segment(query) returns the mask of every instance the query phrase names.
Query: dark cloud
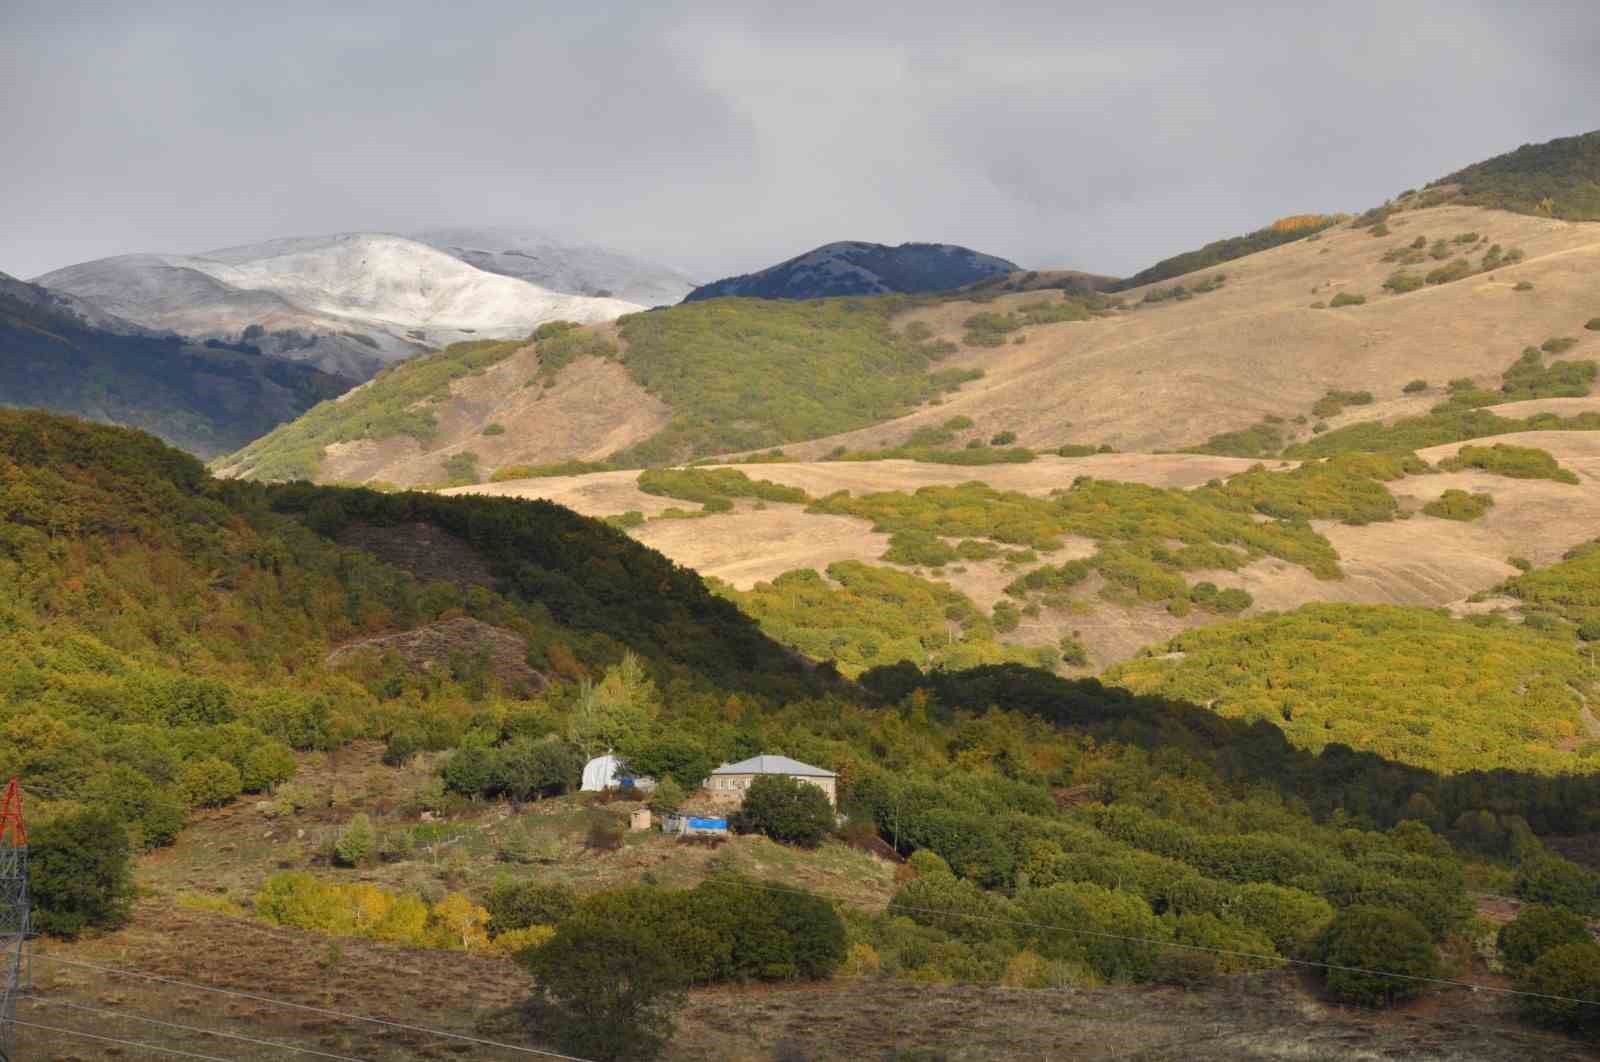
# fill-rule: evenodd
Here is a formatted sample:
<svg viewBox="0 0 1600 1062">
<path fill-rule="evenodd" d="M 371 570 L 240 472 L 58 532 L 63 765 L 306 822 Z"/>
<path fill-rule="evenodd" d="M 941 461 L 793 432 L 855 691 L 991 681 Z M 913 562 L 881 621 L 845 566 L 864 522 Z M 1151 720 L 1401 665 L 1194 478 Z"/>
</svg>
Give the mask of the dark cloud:
<svg viewBox="0 0 1600 1062">
<path fill-rule="evenodd" d="M 1600 84 L 1600 6 L 1584 0 L 1510 5 L 1494 0 L 1263 4 L 861 3 L 704 2 L 693 4 L 444 2 L 221 4 L 14 0 L 0 8 L 0 269 L 26 275 L 91 257 L 137 250 L 192 250 L 289 234 L 485 223 L 540 226 L 656 256 L 708 276 L 760 266 L 833 238 L 951 240 L 1033 264 L 1128 272 L 1156 258 L 1297 211 L 1363 208 L 1403 188 L 1520 144 L 1594 128 Z"/>
</svg>

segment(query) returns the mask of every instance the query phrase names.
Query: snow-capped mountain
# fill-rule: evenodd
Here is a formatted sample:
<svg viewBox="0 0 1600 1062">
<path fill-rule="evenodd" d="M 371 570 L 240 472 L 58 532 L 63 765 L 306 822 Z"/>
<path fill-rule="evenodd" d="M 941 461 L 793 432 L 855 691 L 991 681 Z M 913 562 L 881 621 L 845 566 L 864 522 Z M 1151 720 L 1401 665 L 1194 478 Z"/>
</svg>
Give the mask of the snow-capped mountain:
<svg viewBox="0 0 1600 1062">
<path fill-rule="evenodd" d="M 647 305 L 666 305 L 680 302 L 697 283 L 674 269 L 607 248 L 570 243 L 535 229 L 509 227 L 437 228 L 410 234 L 413 238 L 445 252 L 482 270 L 522 279 L 557 292 L 600 297 L 613 297 Z"/>
<path fill-rule="evenodd" d="M 367 379 L 383 367 L 426 349 L 474 338 L 510 338 L 526 334 L 545 321 L 560 319 L 588 322 L 609 319 L 644 308 L 640 303 L 559 293 L 517 278 L 486 271 L 420 242 L 389 234 L 354 233 L 283 239 L 189 255 L 151 254 L 125 255 L 74 265 L 34 279 L 37 284 L 82 299 L 100 310 L 150 328 L 196 337 L 249 342 L 267 353 L 312 362 L 324 370 L 355 379 Z"/>
</svg>

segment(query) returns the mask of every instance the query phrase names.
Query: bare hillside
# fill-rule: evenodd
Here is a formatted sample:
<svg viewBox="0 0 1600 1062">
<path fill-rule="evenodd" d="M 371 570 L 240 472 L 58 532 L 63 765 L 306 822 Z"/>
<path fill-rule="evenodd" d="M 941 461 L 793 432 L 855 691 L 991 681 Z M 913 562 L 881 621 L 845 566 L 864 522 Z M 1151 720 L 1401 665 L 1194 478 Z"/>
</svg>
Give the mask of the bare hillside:
<svg viewBox="0 0 1600 1062">
<path fill-rule="evenodd" d="M 1247 427 L 1268 414 L 1293 419 L 1331 388 L 1372 391 L 1378 403 L 1346 414 L 1348 421 L 1425 411 L 1437 398 L 1402 396 L 1401 387 L 1419 377 L 1436 385 L 1463 375 L 1493 382 L 1523 347 L 1555 335 L 1580 334 L 1584 322 L 1600 313 L 1600 294 L 1592 281 L 1600 262 L 1600 224 L 1558 221 L 1472 207 L 1448 206 L 1402 213 L 1390 219 L 1387 238 L 1343 226 L 1206 271 L 1124 293 L 1130 307 L 1152 290 L 1225 274 L 1223 286 L 1188 299 L 1164 301 L 1096 320 L 1028 327 L 1022 341 L 993 349 L 965 349 L 953 362 L 982 369 L 985 375 L 939 405 L 888 424 L 785 449 L 807 459 L 837 448 L 869 448 L 962 413 L 988 430 L 1013 430 L 1024 446 L 1090 442 L 1143 451 L 1193 446 L 1218 433 Z M 1470 231 L 1525 254 L 1522 263 L 1401 295 L 1387 294 L 1381 284 L 1398 267 L 1382 255 L 1419 237 L 1450 240 Z M 1038 299 L 1038 294 L 1015 294 L 981 305 L 954 301 L 915 311 L 905 319 L 924 321 L 940 336 L 960 341 L 965 320 L 978 311 L 1008 311 Z M 1366 296 L 1366 305 L 1313 309 L 1340 293 Z"/>
</svg>

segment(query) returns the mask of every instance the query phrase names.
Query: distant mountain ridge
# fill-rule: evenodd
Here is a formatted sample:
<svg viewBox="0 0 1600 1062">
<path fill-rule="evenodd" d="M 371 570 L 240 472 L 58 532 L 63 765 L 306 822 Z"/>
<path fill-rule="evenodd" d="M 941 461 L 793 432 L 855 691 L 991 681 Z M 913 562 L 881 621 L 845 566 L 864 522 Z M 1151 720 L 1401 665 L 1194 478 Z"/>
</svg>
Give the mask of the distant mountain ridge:
<svg viewBox="0 0 1600 1062">
<path fill-rule="evenodd" d="M 153 254 L 123 255 L 70 266 L 35 278 L 35 283 L 77 297 L 103 311 L 146 327 L 195 337 L 249 342 L 266 353 L 303 361 L 358 382 L 391 364 L 427 350 L 466 340 L 520 338 L 548 320 L 601 321 L 640 309 L 642 304 L 554 292 L 517 278 L 484 271 L 419 241 L 382 233 L 346 233 L 326 236 L 281 239 L 187 255 Z"/>
<path fill-rule="evenodd" d="M 830 243 L 779 264 L 754 273 L 726 278 L 696 288 L 685 297 L 686 302 L 728 296 L 780 299 L 809 299 L 852 295 L 909 294 L 952 290 L 1001 274 L 1020 271 L 1018 264 L 956 245 L 929 243 L 906 243 L 896 246 L 854 241 Z"/>
<path fill-rule="evenodd" d="M 678 303 L 696 286 L 696 282 L 677 270 L 608 248 L 565 241 L 536 229 L 509 227 L 457 227 L 412 232 L 411 237 L 485 271 L 521 279 L 556 292 L 594 297 L 613 297 L 648 306 Z"/>
<path fill-rule="evenodd" d="M 0 274 L 0 407 L 37 407 L 101 422 L 139 428 L 204 458 L 231 450 L 349 388 L 350 382 L 307 365 L 257 353 L 247 345 L 201 344 L 158 333 L 121 319 L 79 299 Z"/>
</svg>

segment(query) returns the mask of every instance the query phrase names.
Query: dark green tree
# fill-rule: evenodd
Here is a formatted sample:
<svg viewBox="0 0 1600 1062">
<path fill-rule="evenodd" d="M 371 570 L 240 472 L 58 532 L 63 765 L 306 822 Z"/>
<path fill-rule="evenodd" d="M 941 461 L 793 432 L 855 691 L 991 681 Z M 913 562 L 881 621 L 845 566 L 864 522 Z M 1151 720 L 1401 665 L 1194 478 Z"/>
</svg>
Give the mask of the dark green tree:
<svg viewBox="0 0 1600 1062">
<path fill-rule="evenodd" d="M 1513 885 L 1515 895 L 1526 901 L 1556 905 L 1584 914 L 1600 913 L 1600 876 L 1562 857 L 1541 852 L 1528 855 L 1523 861 Z"/>
<path fill-rule="evenodd" d="M 717 758 L 710 754 L 703 744 L 689 737 L 680 735 L 656 735 L 640 741 L 636 747 L 623 750 L 628 767 L 636 774 L 661 780 L 671 778 L 686 790 L 698 789 L 717 765 Z"/>
<path fill-rule="evenodd" d="M 71 940 L 89 928 L 116 928 L 128 920 L 134 895 L 128 828 L 121 818 L 103 809 L 92 809 L 46 821 L 33 830 L 30 838 L 29 883 L 35 923 L 42 932 Z"/>
<path fill-rule="evenodd" d="M 1516 988 L 1531 995 L 1522 997 L 1523 1012 L 1536 1021 L 1592 1036 L 1600 1031 L 1600 946 L 1590 940 L 1563 944 L 1545 952 L 1516 982 Z"/>
<path fill-rule="evenodd" d="M 1498 932 L 1497 945 L 1502 960 L 1514 974 L 1521 973 L 1534 964 L 1547 951 L 1568 943 L 1593 941 L 1583 918 L 1566 909 L 1539 904 L 1530 904 L 1523 907 L 1514 920 L 1503 925 Z"/>
<path fill-rule="evenodd" d="M 809 846 L 817 845 L 834 826 L 834 811 L 825 793 L 817 786 L 785 776 L 769 775 L 756 778 L 746 792 L 742 807 L 732 823 L 739 832 L 764 834 L 779 842 Z"/>
<path fill-rule="evenodd" d="M 550 941 L 517 957 L 535 979 L 538 993 L 529 1004 L 529 1016 L 536 1028 L 551 1030 L 562 1051 L 598 1060 L 653 1059 L 665 1045 L 673 1027 L 672 1010 L 681 997 L 685 983 L 671 952 L 649 930 L 601 919 L 577 915 L 561 924 Z"/>
<path fill-rule="evenodd" d="M 491 936 L 535 925 L 554 925 L 569 917 L 577 909 L 577 899 L 571 887 L 557 883 L 548 884 L 532 881 L 521 881 L 508 878 L 495 882 L 485 900 L 485 906 L 490 914 L 489 928 Z"/>
<path fill-rule="evenodd" d="M 1321 960 L 1331 967 L 1325 971 L 1329 993 L 1344 1001 L 1373 1006 L 1382 1006 L 1417 997 L 1425 986 L 1423 979 L 1438 975 L 1438 955 L 1429 932 L 1414 916 L 1396 908 L 1359 905 L 1346 908 L 1337 914 L 1322 936 Z"/>
</svg>

